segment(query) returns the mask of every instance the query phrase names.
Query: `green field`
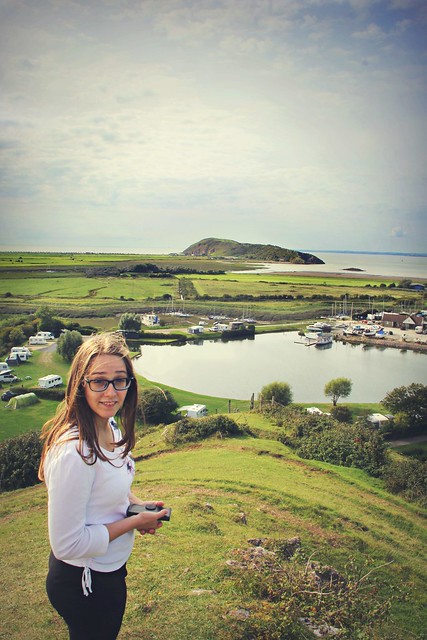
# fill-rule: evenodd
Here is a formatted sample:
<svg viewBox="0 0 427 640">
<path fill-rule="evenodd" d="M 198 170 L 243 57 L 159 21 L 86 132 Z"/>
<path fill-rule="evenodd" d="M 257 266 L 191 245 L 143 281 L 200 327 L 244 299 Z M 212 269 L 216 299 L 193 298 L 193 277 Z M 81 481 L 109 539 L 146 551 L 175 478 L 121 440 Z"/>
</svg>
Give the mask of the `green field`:
<svg viewBox="0 0 427 640">
<path fill-rule="evenodd" d="M 349 559 L 353 558 L 362 575 L 374 570 L 364 584 L 374 597 L 388 599 L 403 590 L 405 596 L 393 602 L 390 617 L 384 629 L 375 629 L 374 640 L 421 640 L 426 626 L 426 511 L 386 493 L 380 481 L 371 478 L 361 471 L 300 459 L 272 438 L 275 428 L 257 414 L 238 414 L 237 419 L 260 433 L 258 438 L 243 437 L 218 441 L 214 439 L 197 445 L 171 450 L 164 445 L 161 429 L 154 429 L 140 439 L 134 452 L 136 456 L 151 456 L 138 462 L 134 488 L 137 494 L 147 499 L 163 499 L 173 509 L 171 522 L 166 524 L 156 536 L 138 537 L 128 565 L 128 606 L 120 638 L 152 640 L 230 640 L 234 638 L 266 638 L 270 636 L 241 635 L 247 625 L 265 610 L 268 601 L 257 599 L 252 592 L 239 592 L 226 565 L 234 549 L 248 549 L 248 539 L 266 537 L 280 540 L 299 535 L 305 555 L 345 573 Z M 0 596 L 3 636 L 13 640 L 65 640 L 67 633 L 48 603 L 44 590 L 48 552 L 45 487 L 40 486 L 1 495 L 0 555 L 2 571 Z M 248 611 L 250 617 L 236 622 L 232 612 L 241 609 Z M 244 512 L 245 524 L 239 517 Z"/>
<path fill-rule="evenodd" d="M 130 311 L 139 312 L 155 309 L 159 313 L 165 313 L 172 298 L 178 308 L 185 303 L 186 311 L 205 313 L 223 313 L 232 317 L 242 315 L 243 307 L 258 319 L 283 319 L 314 318 L 323 313 L 330 313 L 332 307 L 345 299 L 348 305 L 353 304 L 359 312 L 370 308 L 373 304 L 399 306 L 402 302 L 422 305 L 422 296 L 417 292 L 390 287 L 395 281 L 390 278 L 367 277 L 363 274 L 333 275 L 327 274 L 297 273 L 275 274 L 231 273 L 257 266 L 257 262 L 175 256 L 107 254 L 0 253 L 0 282 L 1 314 L 34 312 L 42 303 L 56 309 L 58 314 L 70 317 L 98 317 Z M 169 278 L 159 273 L 155 277 L 130 271 L 136 264 L 154 264 L 162 270 L 173 269 Z M 178 275 L 176 269 L 186 269 L 192 272 Z M 113 275 L 107 269 L 122 270 L 121 274 Z M 224 274 L 207 273 L 224 270 Z M 99 273 L 101 268 L 107 273 Z"/>
</svg>

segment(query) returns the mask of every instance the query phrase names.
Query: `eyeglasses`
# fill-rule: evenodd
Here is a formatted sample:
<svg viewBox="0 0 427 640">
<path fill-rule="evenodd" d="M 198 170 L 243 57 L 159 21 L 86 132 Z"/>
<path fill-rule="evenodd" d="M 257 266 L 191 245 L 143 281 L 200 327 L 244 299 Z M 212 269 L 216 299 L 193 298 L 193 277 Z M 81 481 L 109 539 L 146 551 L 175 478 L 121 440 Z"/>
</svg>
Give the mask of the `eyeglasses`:
<svg viewBox="0 0 427 640">
<path fill-rule="evenodd" d="M 84 378 L 85 382 L 88 384 L 90 389 L 94 392 L 101 392 L 106 391 L 110 383 L 116 391 L 123 391 L 128 389 L 134 379 L 133 377 L 126 377 L 124 378 L 118 378 L 111 380 L 103 379 L 99 378 L 91 379 Z"/>
</svg>

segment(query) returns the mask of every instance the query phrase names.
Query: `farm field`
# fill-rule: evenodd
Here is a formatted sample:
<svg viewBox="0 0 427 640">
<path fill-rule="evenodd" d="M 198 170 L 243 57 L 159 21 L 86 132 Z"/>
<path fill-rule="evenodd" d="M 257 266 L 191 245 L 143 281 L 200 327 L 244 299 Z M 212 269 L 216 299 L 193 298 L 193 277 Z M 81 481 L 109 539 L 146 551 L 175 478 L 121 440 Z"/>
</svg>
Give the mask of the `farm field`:
<svg viewBox="0 0 427 640">
<path fill-rule="evenodd" d="M 41 304 L 49 306 L 65 317 L 102 317 L 119 314 L 126 311 L 139 312 L 154 310 L 164 314 L 173 302 L 176 308 L 185 305 L 186 312 L 221 313 L 232 317 L 242 315 L 242 306 L 250 304 L 251 316 L 271 321 L 315 318 L 322 314 L 330 313 L 332 305 L 341 303 L 345 299 L 347 305 L 353 304 L 360 312 L 375 304 L 379 306 L 422 303 L 422 298 L 418 292 L 389 287 L 394 281 L 389 278 L 375 278 L 362 275 L 301 274 L 247 273 L 231 273 L 256 266 L 257 262 L 175 256 L 165 256 L 105 254 L 16 254 L 0 253 L 0 314 L 34 313 Z M 137 265 L 155 264 L 160 269 L 173 270 L 167 277 L 164 273 L 147 274 L 130 271 Z M 176 273 L 177 269 L 186 269 L 188 273 Z M 207 272 L 219 270 L 227 272 L 223 274 Z"/>
</svg>

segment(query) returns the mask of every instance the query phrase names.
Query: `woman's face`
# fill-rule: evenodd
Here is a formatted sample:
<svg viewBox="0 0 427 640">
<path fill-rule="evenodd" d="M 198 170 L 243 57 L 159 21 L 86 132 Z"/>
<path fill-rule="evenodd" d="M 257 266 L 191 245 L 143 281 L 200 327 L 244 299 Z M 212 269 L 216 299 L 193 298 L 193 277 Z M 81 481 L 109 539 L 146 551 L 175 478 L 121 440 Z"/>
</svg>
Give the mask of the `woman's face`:
<svg viewBox="0 0 427 640">
<path fill-rule="evenodd" d="M 127 390 L 117 391 L 111 383 L 104 391 L 93 391 L 90 386 L 87 380 L 92 381 L 93 388 L 97 387 L 102 388 L 102 381 L 113 381 L 129 377 L 125 362 L 120 356 L 114 355 L 98 355 L 92 362 L 85 376 L 84 389 L 86 400 L 90 408 L 95 415 L 96 421 L 100 424 L 115 416 L 122 406 L 127 394 Z"/>
</svg>

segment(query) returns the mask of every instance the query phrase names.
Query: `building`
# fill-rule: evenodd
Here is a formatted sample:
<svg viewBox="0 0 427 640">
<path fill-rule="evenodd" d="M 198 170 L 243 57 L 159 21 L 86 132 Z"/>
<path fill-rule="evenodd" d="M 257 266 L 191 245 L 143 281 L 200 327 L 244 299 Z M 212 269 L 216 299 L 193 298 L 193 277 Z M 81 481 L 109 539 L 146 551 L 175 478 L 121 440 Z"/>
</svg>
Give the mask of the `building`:
<svg viewBox="0 0 427 640">
<path fill-rule="evenodd" d="M 150 314 L 143 314 L 139 317 L 141 318 L 141 323 L 147 326 L 155 326 L 160 324 L 160 320 L 157 314 L 152 313 Z"/>
<path fill-rule="evenodd" d="M 384 312 L 382 319 L 382 324 L 384 327 L 397 328 L 407 331 L 408 330 L 413 330 L 419 326 L 423 327 L 426 323 L 426 318 L 420 313 L 409 314 L 405 313 L 398 313 Z"/>
</svg>

